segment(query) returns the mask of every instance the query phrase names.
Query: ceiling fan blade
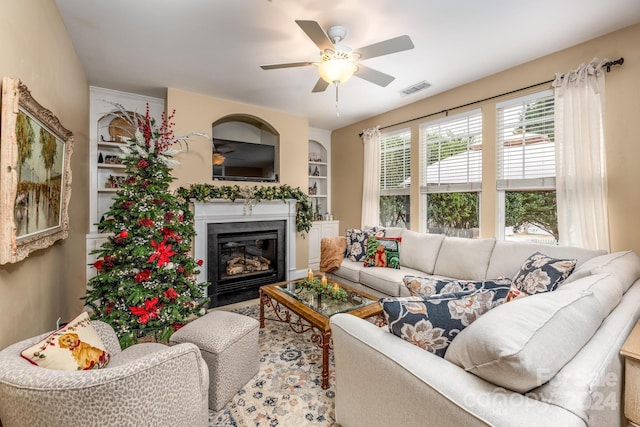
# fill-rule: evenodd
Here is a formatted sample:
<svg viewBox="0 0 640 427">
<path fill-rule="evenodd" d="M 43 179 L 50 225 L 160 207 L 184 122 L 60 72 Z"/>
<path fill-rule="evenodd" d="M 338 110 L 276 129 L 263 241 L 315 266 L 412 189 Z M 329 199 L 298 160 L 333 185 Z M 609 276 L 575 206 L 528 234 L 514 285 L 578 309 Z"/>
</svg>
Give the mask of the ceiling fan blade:
<svg viewBox="0 0 640 427">
<path fill-rule="evenodd" d="M 295 21 L 311 40 L 317 45 L 321 52 L 325 51 L 327 49 L 334 49 L 333 44 L 325 32 L 319 24 L 315 21 L 299 20 Z"/>
<path fill-rule="evenodd" d="M 355 73 L 355 75 L 363 79 L 380 86 L 385 87 L 393 81 L 395 77 L 381 72 L 365 66 L 359 63 L 358 65 L 358 69 Z"/>
<path fill-rule="evenodd" d="M 356 50 L 354 51 L 361 55 L 361 59 L 367 59 L 380 56 L 403 51 L 413 49 L 414 47 L 413 43 L 408 35 L 404 35 L 369 45 Z"/>
<path fill-rule="evenodd" d="M 323 92 L 326 90 L 329 85 L 329 83 L 324 80 L 325 79 L 320 78 L 319 79 L 314 87 L 312 91 L 312 93 Z"/>
<path fill-rule="evenodd" d="M 306 66 L 314 65 L 314 62 L 310 62 L 306 61 L 308 62 L 286 63 L 282 64 L 264 65 L 259 66 L 264 70 L 280 69 L 285 68 L 301 67 Z"/>
</svg>

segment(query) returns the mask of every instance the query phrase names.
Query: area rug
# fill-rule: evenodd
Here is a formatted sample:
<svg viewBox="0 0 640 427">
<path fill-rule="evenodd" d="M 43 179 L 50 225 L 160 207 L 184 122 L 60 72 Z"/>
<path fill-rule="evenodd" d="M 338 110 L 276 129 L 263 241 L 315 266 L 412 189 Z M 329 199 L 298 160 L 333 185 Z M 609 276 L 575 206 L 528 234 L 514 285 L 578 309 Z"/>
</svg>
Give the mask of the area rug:
<svg viewBox="0 0 640 427">
<path fill-rule="evenodd" d="M 332 352 L 330 370 L 330 388 L 323 390 L 320 385 L 321 381 L 322 360 L 321 349 L 310 341 L 310 333 L 298 334 L 294 332 L 284 323 L 266 320 L 264 329 L 259 332 L 260 369 L 257 375 L 227 403 L 223 409 L 216 412 L 210 411 L 209 426 L 256 427 L 273 427 L 330 426 L 334 425 L 334 397 L 335 371 Z M 232 310 L 259 319 L 259 304 Z M 273 317 L 269 309 L 265 309 L 266 317 Z"/>
</svg>

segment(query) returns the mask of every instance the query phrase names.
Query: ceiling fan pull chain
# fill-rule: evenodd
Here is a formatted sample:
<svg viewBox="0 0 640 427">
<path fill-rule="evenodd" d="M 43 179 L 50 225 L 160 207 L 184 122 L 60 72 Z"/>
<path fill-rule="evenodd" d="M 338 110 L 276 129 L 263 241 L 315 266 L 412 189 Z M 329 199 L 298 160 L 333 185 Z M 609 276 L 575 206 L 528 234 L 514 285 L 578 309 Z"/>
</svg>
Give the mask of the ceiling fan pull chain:
<svg viewBox="0 0 640 427">
<path fill-rule="evenodd" d="M 336 81 L 333 83 L 335 84 L 336 92 L 335 104 L 336 112 L 336 117 L 339 117 L 338 99 L 338 89 L 339 83 L 340 82 Z"/>
</svg>

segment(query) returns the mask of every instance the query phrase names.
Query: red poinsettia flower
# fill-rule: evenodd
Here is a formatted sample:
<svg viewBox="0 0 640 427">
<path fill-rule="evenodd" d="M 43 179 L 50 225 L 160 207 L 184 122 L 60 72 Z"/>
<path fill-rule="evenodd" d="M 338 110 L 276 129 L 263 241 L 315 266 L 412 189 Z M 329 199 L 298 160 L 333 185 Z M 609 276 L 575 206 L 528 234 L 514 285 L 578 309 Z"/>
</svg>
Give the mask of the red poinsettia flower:
<svg viewBox="0 0 640 427">
<path fill-rule="evenodd" d="M 166 263 L 170 262 L 170 257 L 176 254 L 176 252 L 171 250 L 172 245 L 166 245 L 166 236 L 161 243 L 157 243 L 153 240 L 151 240 L 151 245 L 155 250 L 146 262 L 152 263 L 151 262 L 157 261 L 158 267 L 162 267 Z"/>
<path fill-rule="evenodd" d="M 148 323 L 149 320 L 154 319 L 158 317 L 158 312 L 162 306 L 157 306 L 159 300 L 158 296 L 150 299 L 146 299 L 145 302 L 144 307 L 130 306 L 129 308 L 132 314 L 138 317 L 139 323 L 144 324 Z"/>
<path fill-rule="evenodd" d="M 138 223 L 139 225 L 145 227 L 149 227 L 154 225 L 154 221 L 148 218 L 143 218 L 138 221 Z"/>
<path fill-rule="evenodd" d="M 96 270 L 98 271 L 102 270 L 104 261 L 102 260 L 97 260 L 93 265 Z"/>
<path fill-rule="evenodd" d="M 163 294 L 167 299 L 172 300 L 176 299 L 178 296 L 178 294 L 173 287 L 172 287 L 167 290 L 163 292 Z"/>
<path fill-rule="evenodd" d="M 162 233 L 165 238 L 169 238 L 174 240 L 179 243 L 181 239 L 179 235 L 177 234 L 171 229 L 167 227 L 162 228 Z"/>
<path fill-rule="evenodd" d="M 149 279 L 151 275 L 151 271 L 148 269 L 144 269 L 144 270 L 136 274 L 135 278 L 135 282 L 138 283 L 143 282 L 149 280 Z"/>
<path fill-rule="evenodd" d="M 138 161 L 137 165 L 138 167 L 143 169 L 149 166 L 148 160 L 142 159 Z"/>
</svg>

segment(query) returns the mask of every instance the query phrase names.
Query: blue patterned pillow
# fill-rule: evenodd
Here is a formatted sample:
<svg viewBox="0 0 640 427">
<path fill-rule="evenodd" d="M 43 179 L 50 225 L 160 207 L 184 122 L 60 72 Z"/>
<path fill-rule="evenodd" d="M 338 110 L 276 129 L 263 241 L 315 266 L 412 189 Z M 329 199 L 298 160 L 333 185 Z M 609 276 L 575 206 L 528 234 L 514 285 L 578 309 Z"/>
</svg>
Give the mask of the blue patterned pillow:
<svg viewBox="0 0 640 427">
<path fill-rule="evenodd" d="M 489 287 L 511 286 L 511 280 L 506 278 L 497 279 L 490 281 L 483 282 L 467 281 L 452 279 L 438 279 L 436 278 L 407 275 L 403 277 L 403 282 L 409 291 L 411 296 L 428 296 L 440 294 L 454 293 L 471 290 L 476 290 L 484 286 Z"/>
<path fill-rule="evenodd" d="M 462 283 L 452 279 L 440 279 L 407 275 L 403 277 L 403 282 L 409 291 L 411 296 L 428 296 L 440 294 L 460 292 L 466 290 L 461 284 Z"/>
<path fill-rule="evenodd" d="M 499 282 L 476 282 L 473 289 L 458 292 L 419 297 L 382 298 L 380 301 L 387 324 L 391 333 L 405 340 L 437 355 L 443 357 L 449 345 L 457 334 L 483 314 L 496 306 L 505 302 L 510 289 L 510 284 Z"/>
<path fill-rule="evenodd" d="M 573 271 L 577 263 L 577 259 L 562 259 L 552 258 L 537 251 L 527 259 L 523 264 L 520 270 L 513 279 L 513 283 L 517 289 L 529 295 L 555 290 Z"/>
<path fill-rule="evenodd" d="M 363 229 L 347 228 L 346 231 L 347 247 L 346 254 L 346 258 L 352 261 L 360 262 L 363 261 L 366 255 L 367 239 L 370 235 L 374 235 L 377 237 L 384 237 L 385 229 L 379 229 L 374 227 L 369 229 L 361 230 Z"/>
</svg>

